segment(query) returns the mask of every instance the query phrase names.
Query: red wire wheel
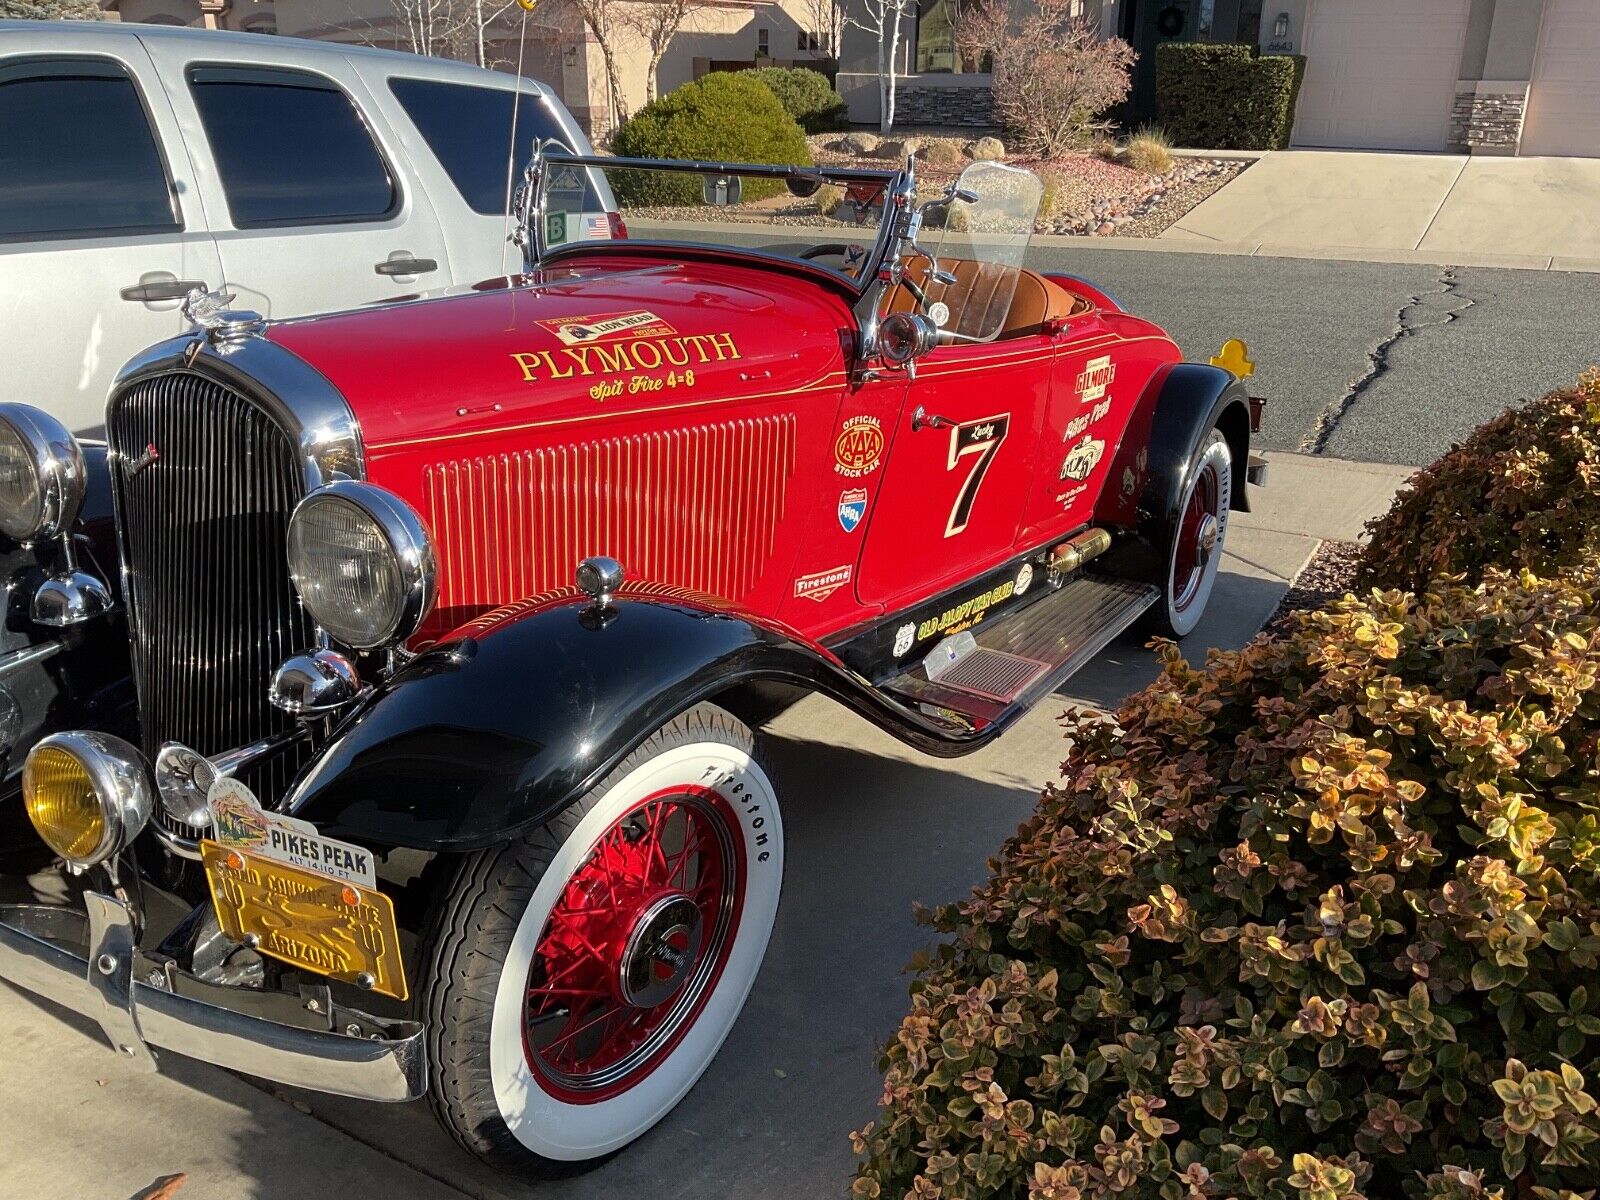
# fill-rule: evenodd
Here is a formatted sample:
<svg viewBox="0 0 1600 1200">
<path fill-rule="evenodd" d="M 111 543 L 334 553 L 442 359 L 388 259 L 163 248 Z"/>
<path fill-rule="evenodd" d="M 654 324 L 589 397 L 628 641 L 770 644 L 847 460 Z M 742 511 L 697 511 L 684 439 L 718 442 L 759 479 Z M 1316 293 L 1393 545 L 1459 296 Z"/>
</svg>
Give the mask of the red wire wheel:
<svg viewBox="0 0 1600 1200">
<path fill-rule="evenodd" d="M 1201 592 L 1210 560 L 1220 550 L 1223 479 L 1215 461 L 1205 460 L 1181 518 L 1175 549 L 1171 602 L 1174 612 L 1181 614 L 1186 612 Z"/>
<path fill-rule="evenodd" d="M 737 818 L 718 793 L 680 785 L 642 799 L 607 828 L 568 880 L 547 919 L 531 963 L 524 1012 L 524 1049 L 533 1076 L 549 1094 L 570 1103 L 593 1103 L 620 1095 L 649 1075 L 690 1028 L 719 981 L 737 932 L 745 890 L 746 866 Z"/>
</svg>

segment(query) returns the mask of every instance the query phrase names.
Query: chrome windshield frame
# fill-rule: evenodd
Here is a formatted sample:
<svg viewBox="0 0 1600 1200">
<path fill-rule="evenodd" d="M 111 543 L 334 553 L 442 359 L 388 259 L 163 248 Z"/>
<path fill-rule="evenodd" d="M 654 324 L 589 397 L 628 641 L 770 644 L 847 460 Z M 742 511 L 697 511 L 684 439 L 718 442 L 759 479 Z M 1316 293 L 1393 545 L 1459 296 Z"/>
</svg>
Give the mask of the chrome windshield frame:
<svg viewBox="0 0 1600 1200">
<path fill-rule="evenodd" d="M 851 283 L 856 297 L 853 308 L 858 320 L 858 358 L 866 359 L 875 354 L 883 295 L 898 282 L 903 269 L 904 244 L 915 241 L 917 225 L 915 161 L 910 157 L 898 168 L 845 168 L 583 155 L 574 153 L 557 141 L 539 142 L 525 170 L 514 201 L 515 227 L 511 240 L 522 249 L 525 275 L 536 271 L 550 250 L 544 239 L 546 210 L 545 189 L 550 166 L 572 166 L 603 173 L 606 168 L 639 169 L 703 175 L 732 175 L 836 184 L 873 183 L 883 186 L 883 211 L 870 254 L 855 277 L 839 271 L 840 279 Z"/>
</svg>

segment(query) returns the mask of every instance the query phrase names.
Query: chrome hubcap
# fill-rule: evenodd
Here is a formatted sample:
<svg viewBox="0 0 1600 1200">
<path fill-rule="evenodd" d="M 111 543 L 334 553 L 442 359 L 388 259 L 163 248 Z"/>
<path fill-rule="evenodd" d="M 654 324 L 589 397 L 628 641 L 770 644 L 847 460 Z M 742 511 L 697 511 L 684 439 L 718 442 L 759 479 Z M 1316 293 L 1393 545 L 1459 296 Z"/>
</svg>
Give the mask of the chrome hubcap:
<svg viewBox="0 0 1600 1200">
<path fill-rule="evenodd" d="M 619 982 L 622 999 L 633 1008 L 647 1009 L 660 1005 L 678 991 L 697 963 L 702 939 L 703 919 L 699 909 L 691 898 L 682 893 L 663 895 L 643 912 L 629 937 L 620 965 Z"/>
</svg>

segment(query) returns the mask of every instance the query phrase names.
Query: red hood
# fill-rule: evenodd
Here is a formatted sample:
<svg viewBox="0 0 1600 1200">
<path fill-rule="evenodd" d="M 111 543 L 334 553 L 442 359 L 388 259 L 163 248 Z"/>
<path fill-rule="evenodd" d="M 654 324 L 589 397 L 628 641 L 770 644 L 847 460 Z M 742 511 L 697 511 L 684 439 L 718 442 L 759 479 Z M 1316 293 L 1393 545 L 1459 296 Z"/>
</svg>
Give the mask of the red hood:
<svg viewBox="0 0 1600 1200">
<path fill-rule="evenodd" d="M 608 256 L 550 270 L 534 284 L 275 323 L 267 334 L 322 372 L 352 405 L 369 456 L 443 438 L 462 447 L 508 429 L 592 420 L 595 416 L 802 389 L 840 372 L 853 318 L 844 298 L 801 273 L 728 262 L 681 262 Z"/>
</svg>

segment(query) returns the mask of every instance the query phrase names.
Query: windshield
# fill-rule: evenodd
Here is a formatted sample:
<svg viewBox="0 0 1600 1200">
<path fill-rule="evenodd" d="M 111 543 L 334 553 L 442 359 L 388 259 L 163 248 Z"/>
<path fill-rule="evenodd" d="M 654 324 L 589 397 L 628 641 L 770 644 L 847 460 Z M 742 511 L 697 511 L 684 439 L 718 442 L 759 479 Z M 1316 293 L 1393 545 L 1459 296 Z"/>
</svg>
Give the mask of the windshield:
<svg viewBox="0 0 1600 1200">
<path fill-rule="evenodd" d="M 892 194 L 897 172 L 737 164 L 665 163 L 550 153 L 540 163 L 538 197 L 542 211 L 527 218 L 539 221 L 540 253 L 572 238 L 570 231 L 592 217 L 595 192 L 591 177 L 602 177 L 630 243 L 659 242 L 751 250 L 806 261 L 840 274 L 859 288 L 866 278 L 864 270 L 877 252 L 886 198 Z"/>
<path fill-rule="evenodd" d="M 907 275 L 927 297 L 926 313 L 944 330 L 962 340 L 989 341 L 1001 334 L 1017 287 L 1043 195 L 1043 184 L 1033 172 L 995 162 L 975 162 L 965 169 L 948 194 L 948 199 L 925 208 L 923 244 L 931 253 L 939 271 L 947 275 L 943 282 L 932 279 L 934 264 L 925 254 L 908 259 Z M 972 303 L 973 296 L 982 296 L 983 303 Z"/>
</svg>

